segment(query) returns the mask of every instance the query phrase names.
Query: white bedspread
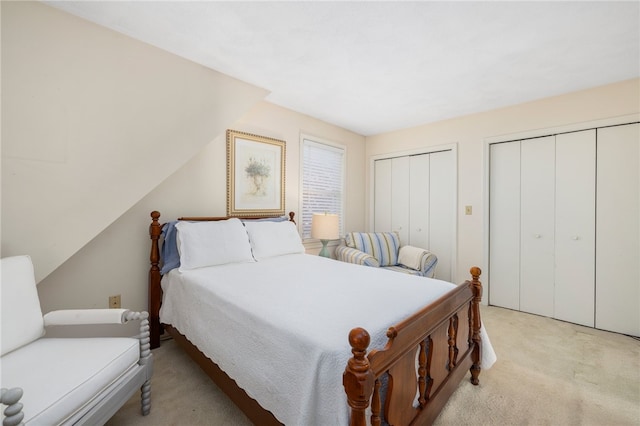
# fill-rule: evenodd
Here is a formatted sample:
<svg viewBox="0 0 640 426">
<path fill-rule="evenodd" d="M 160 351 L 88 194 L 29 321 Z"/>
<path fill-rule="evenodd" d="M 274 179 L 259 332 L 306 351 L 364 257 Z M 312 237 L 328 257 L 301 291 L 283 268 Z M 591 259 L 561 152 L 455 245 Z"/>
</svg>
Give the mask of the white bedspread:
<svg viewBox="0 0 640 426">
<path fill-rule="evenodd" d="M 349 411 L 342 383 L 342 373 L 351 354 L 348 339 L 349 330 L 358 326 L 365 328 L 372 336 L 370 348 L 383 347 L 387 328 L 451 289 L 455 285 L 443 281 L 345 263 L 307 254 L 292 254 L 249 263 L 223 265 L 181 272 L 175 269 L 162 279 L 164 294 L 160 316 L 161 322 L 173 325 L 203 352 L 211 358 L 253 398 L 285 425 L 348 425 Z M 489 368 L 495 360 L 495 354 L 483 329 L 483 369 Z"/>
</svg>

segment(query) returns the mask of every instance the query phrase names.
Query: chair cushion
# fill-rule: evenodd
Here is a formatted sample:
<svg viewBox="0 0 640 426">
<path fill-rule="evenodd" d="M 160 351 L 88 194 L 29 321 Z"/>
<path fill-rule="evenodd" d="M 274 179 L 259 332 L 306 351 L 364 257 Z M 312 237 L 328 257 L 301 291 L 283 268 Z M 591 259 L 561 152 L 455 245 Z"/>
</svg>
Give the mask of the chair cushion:
<svg viewBox="0 0 640 426">
<path fill-rule="evenodd" d="M 423 276 L 422 272 L 402 265 L 398 265 L 394 266 L 390 266 L 384 267 L 384 269 L 393 271 L 398 272 L 406 273 L 407 274 L 419 276 Z"/>
<path fill-rule="evenodd" d="M 351 232 L 346 235 L 345 240 L 345 244 L 349 247 L 356 248 L 376 258 L 381 266 L 392 266 L 398 264 L 398 253 L 400 245 L 399 235 L 395 232 Z"/>
<path fill-rule="evenodd" d="M 44 326 L 42 313 L 36 288 L 33 266 L 29 255 L 8 257 L 1 259 L 1 300 L 0 311 L 1 327 L 0 355 L 4 355 L 39 338 L 44 335 Z"/>
<path fill-rule="evenodd" d="M 86 405 L 99 392 L 137 364 L 139 357 L 139 340 L 132 338 L 41 338 L 0 358 L 1 369 L 0 382 L 3 388 L 23 387 L 24 395 L 20 402 L 24 404 L 25 423 L 29 422 L 39 425 L 59 424 Z"/>
</svg>

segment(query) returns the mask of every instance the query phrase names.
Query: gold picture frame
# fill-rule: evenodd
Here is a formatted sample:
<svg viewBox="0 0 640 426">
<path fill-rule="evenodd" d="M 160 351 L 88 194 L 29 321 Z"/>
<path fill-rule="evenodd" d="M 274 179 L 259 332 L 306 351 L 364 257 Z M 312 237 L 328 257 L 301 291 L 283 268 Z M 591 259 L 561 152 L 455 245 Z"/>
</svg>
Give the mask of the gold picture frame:
<svg viewBox="0 0 640 426">
<path fill-rule="evenodd" d="M 284 141 L 229 129 L 226 133 L 227 145 L 227 216 L 283 216 L 285 211 L 284 201 L 285 189 L 285 155 L 286 145 Z"/>
</svg>

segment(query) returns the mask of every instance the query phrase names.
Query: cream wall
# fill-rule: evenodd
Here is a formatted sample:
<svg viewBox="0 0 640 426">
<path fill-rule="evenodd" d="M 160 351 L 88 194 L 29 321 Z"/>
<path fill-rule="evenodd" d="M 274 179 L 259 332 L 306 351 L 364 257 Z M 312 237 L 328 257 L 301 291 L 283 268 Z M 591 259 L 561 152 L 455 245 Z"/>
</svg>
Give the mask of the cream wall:
<svg viewBox="0 0 640 426">
<path fill-rule="evenodd" d="M 147 286 L 150 210 L 160 210 L 165 221 L 183 215 L 224 215 L 226 211 L 226 150 L 225 129 L 229 128 L 286 140 L 286 210 L 299 211 L 299 142 L 301 133 L 347 145 L 347 227 L 364 227 L 364 137 L 298 113 L 261 101 L 267 92 L 148 45 L 37 2 L 2 2 L 2 256 L 30 254 L 34 261 L 43 311 L 61 308 L 106 307 L 109 295 L 122 294 L 122 305 L 134 309 L 147 309 Z"/>
<path fill-rule="evenodd" d="M 29 254 L 33 258 L 38 282 L 62 264 L 163 180 L 183 165 L 254 104 L 265 96 L 267 92 L 161 50 L 37 2 L 1 2 L 2 34 L 2 256 Z"/>
<path fill-rule="evenodd" d="M 443 144 L 456 143 L 458 148 L 457 279 L 460 282 L 469 277 L 469 268 L 474 265 L 482 267 L 485 258 L 484 247 L 484 190 L 485 166 L 484 151 L 487 138 L 592 121 L 640 113 L 640 80 L 636 79 L 618 83 L 477 114 L 462 117 L 370 137 L 366 141 L 366 160 L 368 169 L 372 156 L 417 149 Z M 367 169 L 367 227 L 371 213 L 371 185 Z M 467 204 L 473 206 L 473 215 L 464 215 L 464 208 Z"/>
<path fill-rule="evenodd" d="M 109 295 L 121 293 L 123 306 L 138 309 L 147 309 L 147 280 L 150 242 L 148 232 L 151 210 L 159 210 L 162 215 L 161 220 L 170 220 L 183 215 L 222 216 L 226 215 L 226 137 L 222 134 L 204 148 L 186 164 L 142 199 L 82 249 L 40 283 L 38 288 L 44 312 L 63 307 L 106 307 Z M 364 226 L 364 137 L 312 118 L 263 101 L 257 104 L 239 120 L 229 126 L 233 129 L 284 140 L 286 141 L 286 211 L 299 211 L 299 141 L 301 133 L 344 144 L 347 148 L 347 204 L 346 227 L 358 229 Z M 315 252 L 317 247 L 311 247 L 310 252 Z"/>
</svg>

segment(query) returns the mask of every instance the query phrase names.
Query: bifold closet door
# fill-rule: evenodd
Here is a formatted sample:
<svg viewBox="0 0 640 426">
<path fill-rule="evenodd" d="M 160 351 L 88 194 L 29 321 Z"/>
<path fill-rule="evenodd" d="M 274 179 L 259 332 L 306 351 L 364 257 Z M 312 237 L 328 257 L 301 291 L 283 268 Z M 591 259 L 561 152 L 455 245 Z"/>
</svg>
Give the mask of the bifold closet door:
<svg viewBox="0 0 640 426">
<path fill-rule="evenodd" d="M 518 310 L 520 309 L 520 294 L 519 290 L 520 272 L 520 142 L 510 142 L 490 145 L 490 176 L 489 189 L 490 193 L 489 228 L 489 303 L 493 305 Z"/>
<path fill-rule="evenodd" d="M 374 181 L 374 231 L 381 232 L 397 231 L 402 245 L 407 244 L 409 240 L 409 206 L 410 184 L 409 156 L 374 161 L 375 162 Z"/>
<path fill-rule="evenodd" d="M 640 200 L 640 124 L 628 125 L 597 129 L 597 164 L 596 263 L 596 328 L 640 336 Z"/>
<path fill-rule="evenodd" d="M 429 212 L 430 206 L 430 154 L 422 154 L 409 157 L 410 161 L 410 194 L 409 201 L 410 217 L 409 244 L 416 247 L 425 248 L 429 248 L 429 230 L 430 216 Z"/>
<path fill-rule="evenodd" d="M 429 218 L 429 244 L 427 248 L 438 256 L 438 264 L 436 268 L 436 278 L 447 281 L 453 281 L 453 249 L 454 237 L 453 226 L 457 216 L 454 208 L 456 193 L 454 185 L 455 181 L 454 170 L 455 172 L 453 152 L 449 150 L 429 154 L 430 159 L 429 176 Z"/>
<path fill-rule="evenodd" d="M 554 318 L 587 326 L 594 327 L 595 289 L 595 200 L 596 156 L 596 130 L 591 130 L 556 135 L 556 151 L 555 222 L 555 263 Z"/>
<path fill-rule="evenodd" d="M 374 222 L 373 227 L 374 231 L 391 230 L 391 212 L 392 176 L 392 166 L 391 159 L 384 159 L 374 161 Z"/>
<path fill-rule="evenodd" d="M 409 224 L 410 220 L 409 211 L 410 179 L 410 158 L 407 156 L 403 157 L 391 158 L 392 168 L 391 172 L 392 176 L 391 181 L 392 185 L 391 202 L 391 216 L 392 226 L 390 230 L 398 232 L 402 246 L 408 244 L 409 238 Z"/>
<path fill-rule="evenodd" d="M 553 317 L 554 313 L 554 255 L 555 225 L 554 221 L 555 203 L 555 136 L 525 140 L 521 142 L 520 245 L 520 311 Z"/>
</svg>

